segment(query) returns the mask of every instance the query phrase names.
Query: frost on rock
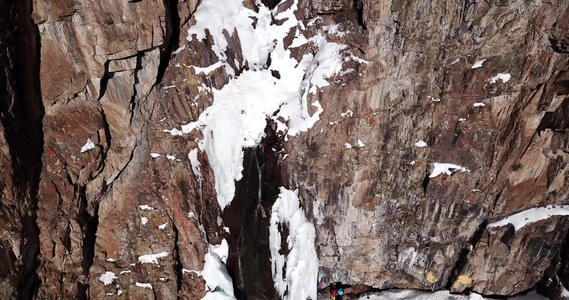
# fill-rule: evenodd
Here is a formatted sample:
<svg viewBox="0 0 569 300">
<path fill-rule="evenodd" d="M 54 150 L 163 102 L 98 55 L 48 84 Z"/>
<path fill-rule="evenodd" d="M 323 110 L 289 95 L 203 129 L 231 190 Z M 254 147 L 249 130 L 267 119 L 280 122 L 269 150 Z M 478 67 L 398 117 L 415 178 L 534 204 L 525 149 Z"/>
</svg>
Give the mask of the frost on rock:
<svg viewBox="0 0 569 300">
<path fill-rule="evenodd" d="M 101 281 L 105 286 L 111 284 L 114 280 L 118 278 L 115 274 L 116 273 L 109 271 L 107 271 L 99 277 L 99 281 Z"/>
<path fill-rule="evenodd" d="M 434 163 L 433 170 L 429 176 L 429 178 L 434 178 L 442 174 L 452 175 L 452 173 L 457 171 L 460 172 L 470 172 L 470 170 L 464 167 L 455 164 L 447 163 Z"/>
<path fill-rule="evenodd" d="M 160 253 L 154 254 L 150 254 L 139 256 L 138 261 L 143 264 L 150 263 L 158 264 L 158 259 L 161 258 L 168 256 L 170 254 L 167 252 L 162 252 Z"/>
<path fill-rule="evenodd" d="M 95 148 L 95 144 L 92 142 L 90 138 L 88 138 L 86 143 L 82 146 L 81 150 L 81 154 L 82 153 Z"/>
<path fill-rule="evenodd" d="M 227 241 L 223 239 L 221 245 L 210 245 L 209 251 L 205 256 L 204 270 L 196 273 L 200 273 L 206 283 L 206 294 L 201 300 L 236 299 L 234 295 L 232 279 L 229 275 L 225 264 L 227 260 L 229 249 Z M 188 270 L 185 272 L 192 272 L 194 271 Z"/>
<path fill-rule="evenodd" d="M 279 196 L 272 208 L 269 231 L 270 235 L 269 240 L 271 255 L 271 267 L 276 290 L 278 291 L 282 299 L 288 299 L 292 300 L 309 298 L 313 299 L 317 299 L 317 292 L 316 288 L 319 262 L 314 246 L 315 238 L 315 229 L 313 224 L 306 219 L 304 212 L 301 208 L 297 191 L 292 191 L 281 187 Z M 281 233 L 278 229 L 283 225 L 287 226 L 289 230 L 289 234 L 287 238 L 287 250 L 289 251 L 287 255 L 280 254 L 281 248 Z"/>
<path fill-rule="evenodd" d="M 569 215 L 569 205 L 548 205 L 548 206 L 536 208 L 531 208 L 515 214 L 509 216 L 505 218 L 487 225 L 487 228 L 493 228 L 500 227 L 504 226 L 508 224 L 512 224 L 517 231 L 527 225 L 533 223 L 550 218 L 552 216 L 564 216 Z"/>
<path fill-rule="evenodd" d="M 298 7 L 298 0 L 292 2 L 286 10 L 280 11 L 281 6 L 271 10 L 258 1 L 258 13 L 245 7 L 241 0 L 220 1 L 216 0 L 203 0 L 192 17 L 197 21 L 188 31 L 187 39 L 201 41 L 206 38 L 206 30 L 213 40 L 212 48 L 219 60 L 216 64 L 206 67 L 190 66 L 198 72 L 208 73 L 213 68 L 221 67 L 233 78 L 220 89 L 211 89 L 213 104 L 202 112 L 197 121 L 166 131 L 174 135 L 180 135 L 188 133 L 195 129 L 202 130 L 204 138 L 199 143 L 200 149 L 206 152 L 215 178 L 215 187 L 218 203 L 223 210 L 235 196 L 235 182 L 242 177 L 243 148 L 257 146 L 265 134 L 266 118 L 271 117 L 277 124 L 278 129 L 288 137 L 307 130 L 318 120 L 323 109 L 317 100 L 310 103 L 309 95 L 316 93 L 319 88 L 329 85 L 328 79 L 341 71 L 344 61 L 355 58 L 349 52 L 346 45 L 328 41 L 324 31 L 308 39 L 301 32 L 305 25 L 293 15 Z M 229 45 L 224 32 L 237 33 L 243 58 L 248 64 L 249 68 L 236 77 L 234 69 L 230 66 L 226 52 Z M 292 57 L 289 49 L 285 48 L 285 39 L 291 32 L 295 34 L 291 46 L 297 47 L 312 42 L 317 52 L 306 54 L 298 61 Z M 279 79 L 272 76 L 271 71 L 278 71 L 280 75 Z M 265 65 L 270 54 L 271 61 L 270 69 Z M 315 111 L 311 116 L 309 106 L 315 107 Z M 327 28 L 338 35 L 337 28 Z M 197 164 L 192 163 L 192 170 L 197 173 L 194 168 Z"/>
</svg>

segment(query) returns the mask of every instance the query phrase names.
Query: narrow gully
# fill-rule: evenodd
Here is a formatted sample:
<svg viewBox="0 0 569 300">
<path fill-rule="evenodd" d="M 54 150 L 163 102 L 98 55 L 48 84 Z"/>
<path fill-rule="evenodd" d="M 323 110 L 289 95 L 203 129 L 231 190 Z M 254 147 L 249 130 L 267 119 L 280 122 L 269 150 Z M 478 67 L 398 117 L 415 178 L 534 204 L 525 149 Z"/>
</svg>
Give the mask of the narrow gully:
<svg viewBox="0 0 569 300">
<path fill-rule="evenodd" d="M 0 93 L 0 121 L 4 130 L 7 146 L 10 152 L 12 175 L 15 197 L 21 203 L 17 209 L 20 219 L 14 227 L 20 229 L 21 265 L 16 265 L 16 261 L 11 262 L 17 277 L 14 283 L 17 295 L 12 295 L 20 299 L 32 299 L 35 295 L 40 282 L 37 274 L 39 246 L 39 230 L 36 222 L 37 196 L 42 168 L 41 156 L 43 151 L 43 141 L 42 120 L 44 113 L 39 79 L 40 57 L 40 38 L 38 29 L 31 18 L 32 8 L 32 1 L 9 0 L 0 2 L 0 66 L 3 71 L 0 81 L 4 91 Z M 11 209 L 0 203 L 0 210 Z"/>
<path fill-rule="evenodd" d="M 244 150 L 243 177 L 236 185 L 236 191 L 234 199 L 224 212 L 223 217 L 225 224 L 230 228 L 230 233 L 227 239 L 229 244 L 229 255 L 227 263 L 228 271 L 233 278 L 235 295 L 238 300 L 263 299 L 278 299 L 271 273 L 271 257 L 269 245 L 269 234 L 270 214 L 272 206 L 278 196 L 281 183 L 281 174 L 278 159 L 278 152 L 281 148 L 282 137 L 276 135 L 274 125 L 269 120 L 265 129 L 266 136 L 257 148 L 249 148 Z"/>
</svg>

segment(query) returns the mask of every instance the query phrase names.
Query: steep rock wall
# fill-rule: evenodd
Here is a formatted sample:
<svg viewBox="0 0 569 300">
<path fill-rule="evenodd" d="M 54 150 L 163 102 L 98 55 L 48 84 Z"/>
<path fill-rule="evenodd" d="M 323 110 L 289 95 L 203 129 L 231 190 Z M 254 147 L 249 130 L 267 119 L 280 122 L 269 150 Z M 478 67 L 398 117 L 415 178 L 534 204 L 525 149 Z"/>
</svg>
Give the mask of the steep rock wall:
<svg viewBox="0 0 569 300">
<path fill-rule="evenodd" d="M 399 287 L 433 289 L 448 287 L 455 291 L 469 289 L 486 294 L 513 294 L 532 288 L 558 253 L 567 231 L 567 220 L 557 217 L 534 223 L 513 232 L 508 227 L 485 229 L 488 223 L 531 207 L 567 204 L 567 98 L 566 90 L 567 56 L 560 47 L 567 6 L 564 2 L 509 1 L 463 2 L 434 1 L 419 3 L 400 1 L 375 3 L 360 1 L 361 19 L 348 30 L 366 36 L 367 42 L 359 45 L 372 65 L 356 74 L 337 79 L 339 83 L 317 95 L 324 108 L 321 120 L 311 131 L 290 143 L 291 156 L 285 163 L 291 186 L 300 186 L 317 226 L 321 273 L 323 282 L 340 282 L 386 288 Z M 450 163 L 465 167 L 470 171 L 431 176 L 436 163 Z M 506 80 L 491 79 L 501 73 L 511 75 Z M 341 115 L 350 109 L 354 117 Z M 365 146 L 357 148 L 360 140 Z"/>
</svg>

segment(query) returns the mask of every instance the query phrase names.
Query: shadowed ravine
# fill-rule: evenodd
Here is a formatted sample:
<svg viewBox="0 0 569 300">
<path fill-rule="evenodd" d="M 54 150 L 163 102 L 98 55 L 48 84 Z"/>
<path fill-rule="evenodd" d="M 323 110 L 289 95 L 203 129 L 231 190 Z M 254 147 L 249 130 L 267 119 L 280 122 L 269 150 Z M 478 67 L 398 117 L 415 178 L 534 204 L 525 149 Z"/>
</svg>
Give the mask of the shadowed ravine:
<svg viewBox="0 0 569 300">
<path fill-rule="evenodd" d="M 249 299 L 277 299 L 278 295 L 275 291 L 271 273 L 271 266 L 269 244 L 269 232 L 268 228 L 270 219 L 271 208 L 278 195 L 281 182 L 281 177 L 278 160 L 279 138 L 271 128 L 269 123 L 265 130 L 266 136 L 257 148 L 248 148 L 244 150 L 243 178 L 236 185 L 236 194 L 234 199 L 224 212 L 224 221 L 231 231 L 228 240 L 230 247 L 227 265 L 234 284 L 236 298 L 240 300 Z"/>
</svg>

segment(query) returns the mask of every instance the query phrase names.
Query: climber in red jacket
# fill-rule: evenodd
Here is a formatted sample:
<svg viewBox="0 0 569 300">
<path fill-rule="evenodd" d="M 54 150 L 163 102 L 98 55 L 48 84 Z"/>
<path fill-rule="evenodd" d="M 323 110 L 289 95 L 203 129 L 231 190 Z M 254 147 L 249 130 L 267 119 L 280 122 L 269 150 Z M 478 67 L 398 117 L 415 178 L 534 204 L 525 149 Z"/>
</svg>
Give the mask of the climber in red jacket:
<svg viewBox="0 0 569 300">
<path fill-rule="evenodd" d="M 332 300 L 342 300 L 344 291 L 340 288 L 341 289 L 332 288 L 331 295 Z"/>
</svg>

